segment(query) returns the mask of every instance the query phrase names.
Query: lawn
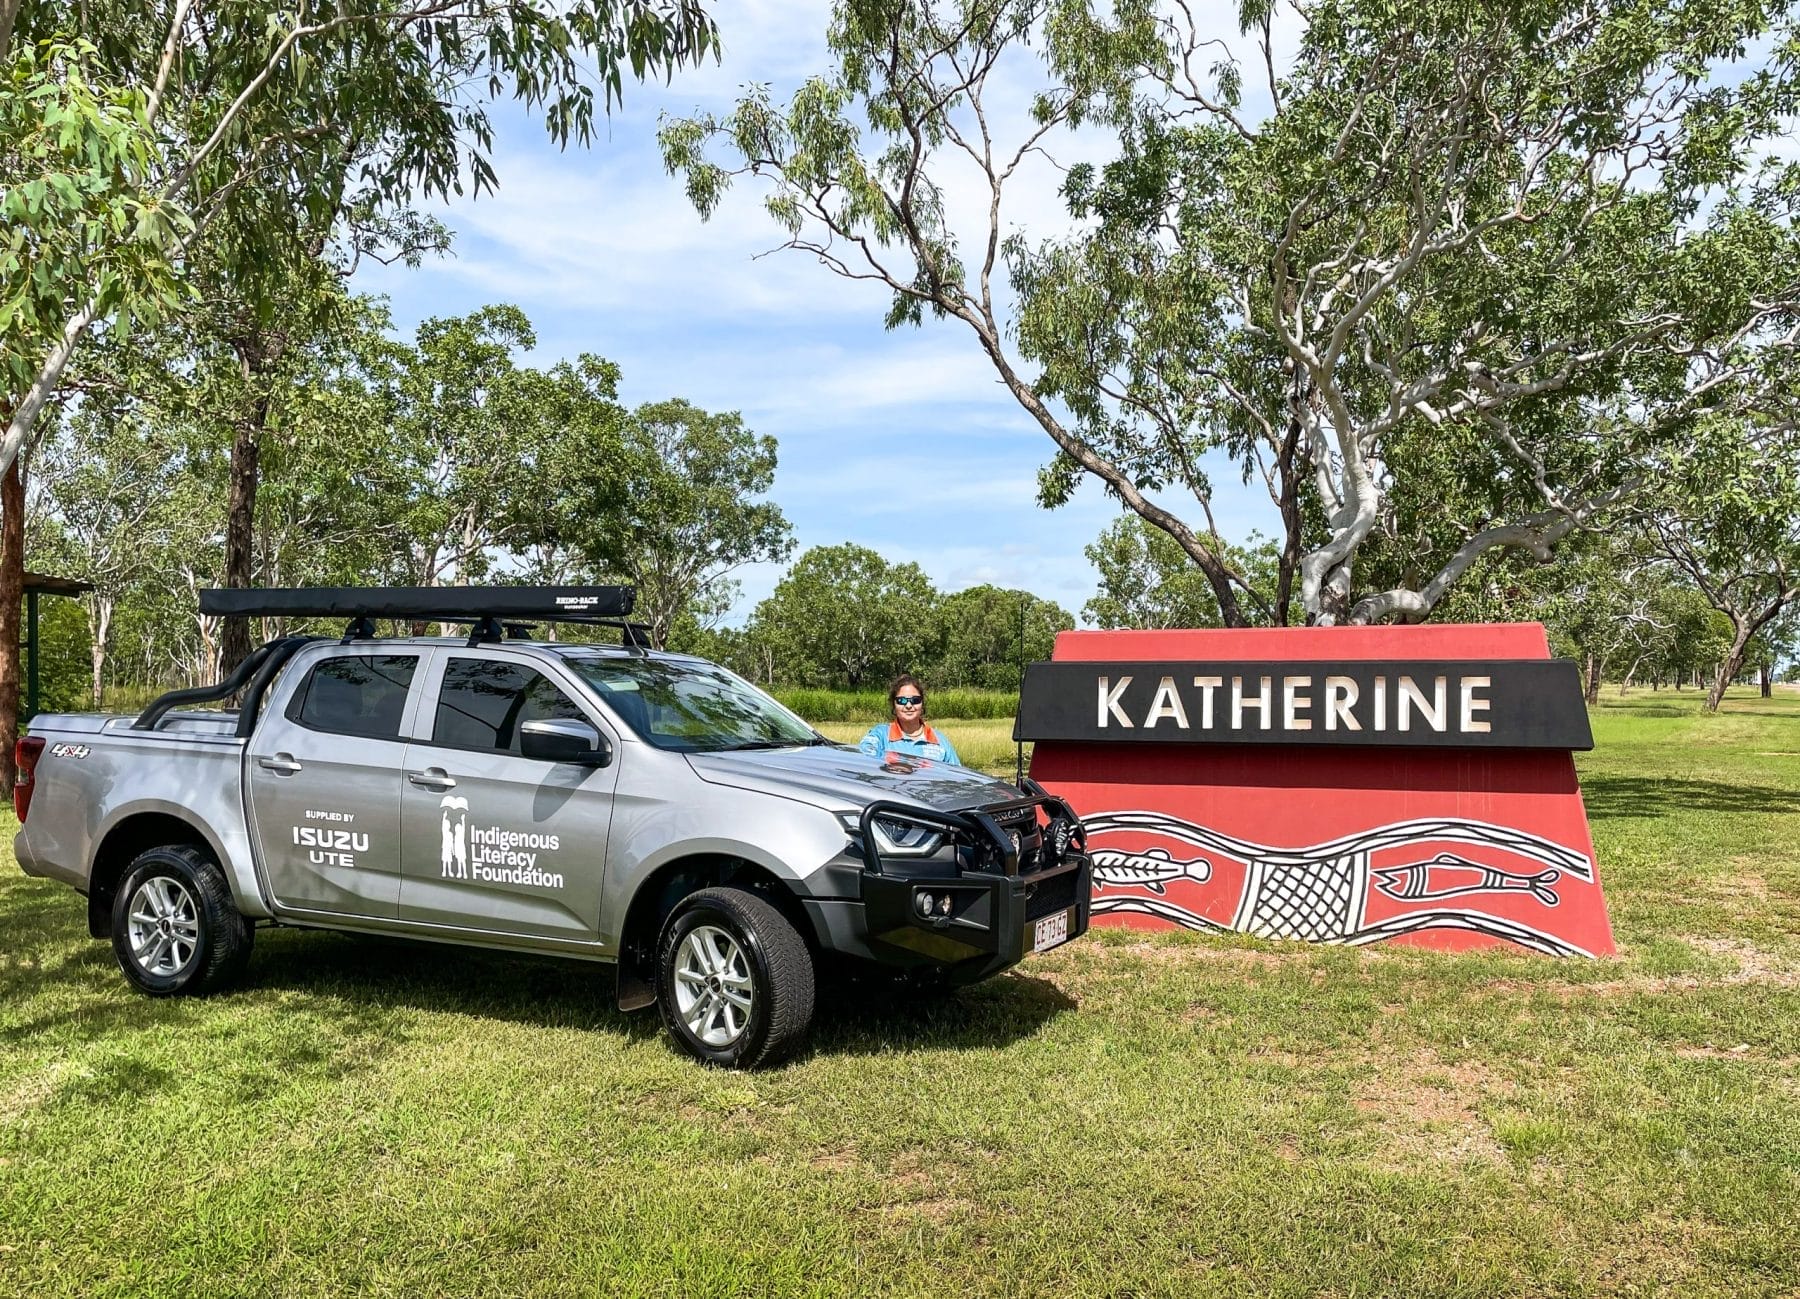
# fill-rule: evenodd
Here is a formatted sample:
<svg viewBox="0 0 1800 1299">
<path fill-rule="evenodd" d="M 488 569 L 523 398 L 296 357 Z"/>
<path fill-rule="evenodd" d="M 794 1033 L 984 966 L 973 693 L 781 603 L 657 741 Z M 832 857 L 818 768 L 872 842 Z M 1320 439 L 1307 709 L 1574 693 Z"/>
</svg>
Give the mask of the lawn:
<svg viewBox="0 0 1800 1299">
<path fill-rule="evenodd" d="M 1073 944 L 943 1004 L 918 1008 L 828 1004 L 808 1053 L 786 1069 L 750 1076 L 705 1071 L 671 1052 L 651 1019 L 609 1010 L 610 975 L 599 969 L 281 931 L 261 934 L 245 989 L 207 1001 L 153 1002 L 129 993 L 71 892 L 0 865 L 0 1290 L 8 1294 L 794 1294 L 1793 1295 L 1800 1283 L 1800 694 L 1733 697 L 1720 717 L 1701 716 L 1693 692 L 1609 696 L 1580 767 L 1622 957 L 1595 963 L 1108 934 Z M 946 730 L 1005 750 L 991 766 L 1011 766 L 1005 723 L 948 721 Z"/>
</svg>

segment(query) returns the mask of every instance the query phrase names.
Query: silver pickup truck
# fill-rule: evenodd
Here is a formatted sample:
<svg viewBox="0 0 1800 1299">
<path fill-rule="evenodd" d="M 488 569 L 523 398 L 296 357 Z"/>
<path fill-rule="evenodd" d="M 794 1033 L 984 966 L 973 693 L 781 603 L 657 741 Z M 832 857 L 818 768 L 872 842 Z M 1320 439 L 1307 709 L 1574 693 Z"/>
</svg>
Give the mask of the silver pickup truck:
<svg viewBox="0 0 1800 1299">
<path fill-rule="evenodd" d="M 140 716 L 40 715 L 19 747 L 17 859 L 26 873 L 65 881 L 87 896 L 90 933 L 111 940 L 125 977 L 151 996 L 205 993 L 243 976 L 257 926 L 324 928 L 615 963 L 620 1007 L 658 1005 L 674 1042 L 705 1062 L 747 1067 L 779 1060 L 803 1039 L 813 1012 L 816 972 L 829 963 L 905 980 L 954 984 L 985 978 L 1087 929 L 1091 870 L 1079 821 L 1061 800 L 959 767 L 905 758 L 876 759 L 831 742 L 755 686 L 701 659 L 638 648 L 509 639 L 497 617 L 483 614 L 470 637 L 375 639 L 369 616 L 429 608 L 436 619 L 497 602 L 476 587 L 408 604 L 400 588 L 311 604 L 292 592 L 276 609 L 350 612 L 356 619 L 343 639 L 287 637 L 264 646 L 220 687 L 164 695 Z M 225 611 L 262 608 L 243 592 L 207 593 Z M 510 617 L 532 617 L 521 589 L 501 588 Z M 187 704 L 236 698 L 234 711 L 183 708 Z"/>
</svg>

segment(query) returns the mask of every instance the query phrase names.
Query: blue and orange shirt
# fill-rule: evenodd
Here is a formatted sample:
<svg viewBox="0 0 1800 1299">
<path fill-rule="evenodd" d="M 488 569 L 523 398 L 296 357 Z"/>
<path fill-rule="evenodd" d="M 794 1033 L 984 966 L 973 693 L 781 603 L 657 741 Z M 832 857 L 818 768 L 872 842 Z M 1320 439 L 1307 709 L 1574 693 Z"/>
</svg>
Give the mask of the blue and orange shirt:
<svg viewBox="0 0 1800 1299">
<path fill-rule="evenodd" d="M 950 765 L 961 765 L 960 759 L 949 739 L 926 723 L 917 736 L 909 738 L 904 735 L 897 720 L 872 727 L 859 743 L 860 752 L 872 756 L 880 757 L 890 752 L 929 760 L 940 761 Z"/>
</svg>

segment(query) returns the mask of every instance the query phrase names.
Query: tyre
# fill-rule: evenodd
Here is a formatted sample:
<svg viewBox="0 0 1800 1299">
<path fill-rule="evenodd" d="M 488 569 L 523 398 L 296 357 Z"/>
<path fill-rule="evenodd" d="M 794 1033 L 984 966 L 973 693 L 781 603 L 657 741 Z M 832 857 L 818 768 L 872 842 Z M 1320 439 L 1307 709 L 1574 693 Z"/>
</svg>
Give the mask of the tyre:
<svg viewBox="0 0 1800 1299">
<path fill-rule="evenodd" d="M 814 970 L 810 953 L 796 929 L 769 903 L 750 893 L 732 888 L 711 888 L 694 893 L 679 906 L 665 926 L 658 949 L 658 1005 L 670 1035 L 681 1049 L 704 1062 L 722 1067 L 752 1068 L 775 1063 L 790 1053 L 806 1035 L 814 1009 Z"/>
<path fill-rule="evenodd" d="M 115 894 L 112 912 L 112 942 L 123 973 L 134 986 L 152 996 L 201 995 L 231 984 L 243 971 L 250 954 L 254 929 L 237 909 L 223 871 L 204 849 L 195 845 L 163 845 L 146 850 L 132 862 Z"/>
</svg>

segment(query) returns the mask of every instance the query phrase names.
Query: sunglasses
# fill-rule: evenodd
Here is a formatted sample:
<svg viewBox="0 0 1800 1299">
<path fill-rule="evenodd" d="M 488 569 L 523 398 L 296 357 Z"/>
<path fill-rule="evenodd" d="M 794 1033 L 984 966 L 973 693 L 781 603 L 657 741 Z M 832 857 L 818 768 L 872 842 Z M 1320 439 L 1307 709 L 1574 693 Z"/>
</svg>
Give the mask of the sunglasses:
<svg viewBox="0 0 1800 1299">
<path fill-rule="evenodd" d="M 903 706 L 911 706 L 923 704 L 923 695 L 897 695 L 893 697 L 893 701 L 896 705 Z"/>
</svg>

